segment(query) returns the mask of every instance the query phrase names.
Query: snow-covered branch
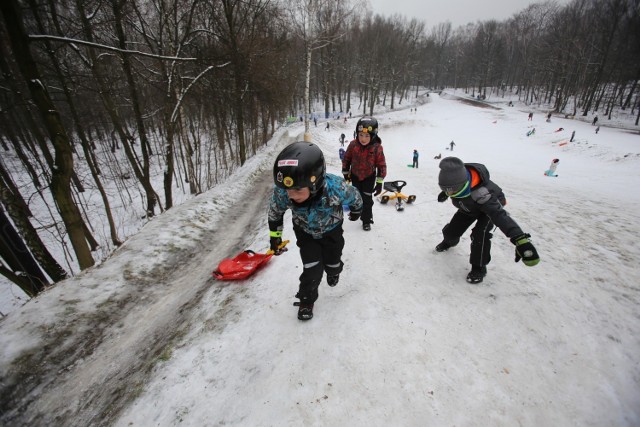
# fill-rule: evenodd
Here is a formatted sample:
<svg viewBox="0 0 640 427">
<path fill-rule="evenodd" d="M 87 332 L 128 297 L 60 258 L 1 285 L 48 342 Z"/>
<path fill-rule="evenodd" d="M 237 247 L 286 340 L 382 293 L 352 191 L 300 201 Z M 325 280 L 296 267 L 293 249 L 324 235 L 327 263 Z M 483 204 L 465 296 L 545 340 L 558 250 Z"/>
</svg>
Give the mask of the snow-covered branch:
<svg viewBox="0 0 640 427">
<path fill-rule="evenodd" d="M 159 59 L 181 61 L 197 61 L 199 58 L 192 58 L 158 55 L 149 53 L 118 48 L 97 43 L 89 42 L 83 40 L 47 35 L 28 35 L 29 39 L 37 41 L 44 40 L 56 41 L 66 43 L 83 45 L 101 49 L 109 50 L 131 55 L 138 55 Z"/>
<path fill-rule="evenodd" d="M 181 94 L 176 104 L 171 116 L 170 123 L 175 123 L 179 109 L 185 96 L 193 85 L 205 74 L 211 70 L 216 68 L 220 68 L 225 66 L 229 64 L 228 62 L 218 66 L 209 66 L 198 75 Z"/>
</svg>

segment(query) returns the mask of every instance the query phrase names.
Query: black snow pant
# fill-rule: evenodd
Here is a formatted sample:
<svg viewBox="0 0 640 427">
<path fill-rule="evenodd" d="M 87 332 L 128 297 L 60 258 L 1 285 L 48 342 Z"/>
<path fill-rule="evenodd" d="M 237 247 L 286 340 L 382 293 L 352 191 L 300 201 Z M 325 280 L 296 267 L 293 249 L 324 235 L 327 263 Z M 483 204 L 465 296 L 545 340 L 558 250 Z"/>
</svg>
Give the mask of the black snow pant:
<svg viewBox="0 0 640 427">
<path fill-rule="evenodd" d="M 450 222 L 442 230 L 445 241 L 453 246 L 459 242 L 460 238 L 471 225 L 476 222 L 471 234 L 470 256 L 469 261 L 471 265 L 478 266 L 485 266 L 490 263 L 491 259 L 490 251 L 491 249 L 491 239 L 493 235 L 491 232 L 494 226 L 489 217 L 485 213 L 473 214 L 469 214 L 459 209 L 453 216 Z"/>
<path fill-rule="evenodd" d="M 376 177 L 377 176 L 373 175 L 368 177 L 363 180 L 359 180 L 356 176 L 352 176 L 352 185 L 358 189 L 360 193 L 361 197 L 363 201 L 363 206 L 362 211 L 361 220 L 363 224 L 368 224 L 373 223 L 372 206 L 373 208 L 373 197 L 372 195 L 375 184 Z"/>
<path fill-rule="evenodd" d="M 413 161 L 413 166 L 414 168 L 418 168 L 418 159 L 414 158 Z"/>
<path fill-rule="evenodd" d="M 303 265 L 303 271 L 299 278 L 300 282 L 297 296 L 301 302 L 308 303 L 314 303 L 318 297 L 318 288 L 323 276 L 324 271 L 329 276 L 335 275 L 341 273 L 343 266 L 341 258 L 345 242 L 343 236 L 343 231 L 342 224 L 341 224 L 318 239 L 317 239 L 301 230 L 294 229 L 297 241 L 297 245 L 300 249 L 300 254 Z"/>
</svg>

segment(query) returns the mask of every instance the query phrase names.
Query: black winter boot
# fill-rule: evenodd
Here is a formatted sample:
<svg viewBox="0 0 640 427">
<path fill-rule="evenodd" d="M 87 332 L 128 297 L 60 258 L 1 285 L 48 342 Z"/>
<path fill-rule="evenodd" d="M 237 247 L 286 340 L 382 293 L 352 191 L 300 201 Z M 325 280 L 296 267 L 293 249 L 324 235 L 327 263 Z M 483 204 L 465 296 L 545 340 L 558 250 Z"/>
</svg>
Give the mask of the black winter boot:
<svg viewBox="0 0 640 427">
<path fill-rule="evenodd" d="M 331 275 L 327 275 L 327 282 L 330 287 L 333 287 L 337 285 L 339 281 L 339 274 L 338 274 L 330 276 Z"/>
<path fill-rule="evenodd" d="M 300 303 L 299 306 L 298 315 L 298 319 L 301 320 L 310 320 L 313 316 L 313 308 L 314 304 L 312 302 L 311 304 L 305 303 Z"/>
<path fill-rule="evenodd" d="M 456 243 L 452 243 L 448 241 L 444 240 L 436 246 L 435 249 L 438 252 L 443 252 L 448 250 L 448 249 L 457 245 L 457 241 Z"/>
<path fill-rule="evenodd" d="M 471 270 L 468 274 L 466 280 L 470 283 L 474 284 L 481 283 L 486 275 L 487 274 L 487 270 L 486 266 L 472 266 Z"/>
</svg>

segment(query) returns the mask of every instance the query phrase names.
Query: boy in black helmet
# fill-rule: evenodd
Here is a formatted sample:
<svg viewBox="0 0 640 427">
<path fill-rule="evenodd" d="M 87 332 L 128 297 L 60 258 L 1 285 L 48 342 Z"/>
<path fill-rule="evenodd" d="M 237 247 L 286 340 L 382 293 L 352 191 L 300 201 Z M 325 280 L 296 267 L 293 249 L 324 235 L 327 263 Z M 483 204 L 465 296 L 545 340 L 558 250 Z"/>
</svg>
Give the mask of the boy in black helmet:
<svg viewBox="0 0 640 427">
<path fill-rule="evenodd" d="M 356 139 L 350 142 L 342 162 L 342 172 L 345 180 L 350 181 L 359 191 L 363 201 L 362 224 L 363 230 L 370 231 L 373 220 L 372 208 L 373 204 L 373 197 L 379 195 L 382 191 L 383 182 L 387 172 L 386 161 L 381 139 L 378 135 L 378 121 L 371 117 L 363 117 L 358 122 L 356 128 Z"/>
<path fill-rule="evenodd" d="M 486 266 L 491 260 L 490 252 L 491 246 L 492 230 L 495 224 L 508 237 L 515 246 L 515 261 L 522 259 L 526 266 L 535 266 L 540 260 L 537 252 L 530 240 L 530 235 L 524 233 L 503 207 L 507 203 L 501 188 L 490 180 L 489 172 L 484 165 L 475 163 L 464 163 L 457 157 L 446 157 L 440 161 L 439 185 L 442 191 L 438 196 L 438 202 L 444 202 L 450 197 L 453 204 L 458 210 L 442 231 L 444 240 L 435 247 L 437 252 L 443 252 L 458 244 L 461 236 L 474 222 L 476 223 L 471 233 L 471 248 L 470 261 L 472 268 L 467 277 L 468 283 L 481 283 L 487 272 Z"/>
<path fill-rule="evenodd" d="M 273 169 L 275 187 L 270 202 L 268 214 L 268 221 L 270 232 L 270 246 L 276 256 L 281 254 L 279 247 L 282 242 L 283 218 L 287 209 L 291 209 L 293 226 L 303 265 L 303 271 L 300 277 L 299 291 L 295 297 L 300 298 L 298 316 L 299 320 L 310 320 L 313 316 L 313 306 L 318 297 L 318 288 L 325 271 L 329 286 L 334 286 L 338 283 L 343 264 L 341 257 L 344 245 L 343 230 L 343 206 L 348 205 L 350 210 L 349 219 L 354 222 L 359 219 L 362 208 L 362 200 L 357 190 L 340 177 L 327 173 L 323 154 L 319 147 L 314 144 L 306 142 L 296 142 L 284 148 L 276 159 Z"/>
</svg>

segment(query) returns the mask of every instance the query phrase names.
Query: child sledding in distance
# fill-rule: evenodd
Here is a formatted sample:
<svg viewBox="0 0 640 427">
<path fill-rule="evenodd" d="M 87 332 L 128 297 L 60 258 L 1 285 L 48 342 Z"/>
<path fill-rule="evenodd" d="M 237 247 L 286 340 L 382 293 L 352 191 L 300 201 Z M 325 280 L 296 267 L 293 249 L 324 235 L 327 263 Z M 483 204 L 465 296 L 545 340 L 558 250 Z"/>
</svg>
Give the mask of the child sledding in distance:
<svg viewBox="0 0 640 427">
<path fill-rule="evenodd" d="M 515 246 L 515 261 L 522 259 L 526 266 L 535 266 L 540 260 L 537 252 L 530 240 L 530 235 L 525 233 L 504 208 L 506 198 L 501 188 L 490 180 L 489 172 L 484 165 L 476 163 L 464 163 L 457 157 L 446 157 L 440 161 L 439 185 L 442 191 L 438 196 L 438 202 L 445 202 L 449 197 L 457 210 L 447 225 L 442 229 L 443 239 L 434 249 L 438 252 L 443 252 L 458 244 L 461 237 L 471 225 L 475 223 L 471 233 L 470 259 L 471 269 L 467 276 L 467 281 L 474 284 L 482 282 L 487 273 L 487 265 L 492 261 L 490 256 L 492 232 L 494 226 L 499 228 L 511 241 Z"/>
<path fill-rule="evenodd" d="M 275 185 L 268 209 L 268 222 L 270 233 L 270 247 L 276 256 L 282 253 L 281 247 L 284 215 L 287 209 L 291 210 L 292 223 L 303 267 L 296 296 L 299 300 L 298 319 L 307 320 L 312 319 L 314 304 L 318 297 L 318 288 L 325 272 L 327 276 L 327 284 L 332 287 L 337 285 L 344 264 L 341 259 L 345 242 L 343 235 L 343 206 L 348 204 L 350 211 L 348 220 L 355 221 L 359 219 L 363 205 L 361 196 L 356 188 L 346 183 L 342 177 L 326 173 L 326 166 L 323 154 L 319 147 L 309 142 L 296 142 L 284 148 L 275 160 L 273 168 L 273 177 Z"/>
<path fill-rule="evenodd" d="M 559 161 L 559 159 L 555 158 L 557 159 L 553 159 L 549 167 L 544 173 L 545 176 L 555 177 L 559 177 L 558 176 L 555 172 L 557 168 Z"/>
</svg>

